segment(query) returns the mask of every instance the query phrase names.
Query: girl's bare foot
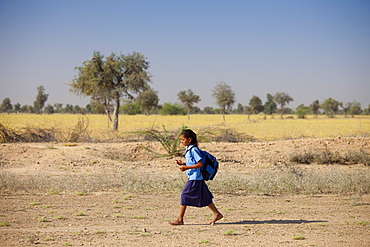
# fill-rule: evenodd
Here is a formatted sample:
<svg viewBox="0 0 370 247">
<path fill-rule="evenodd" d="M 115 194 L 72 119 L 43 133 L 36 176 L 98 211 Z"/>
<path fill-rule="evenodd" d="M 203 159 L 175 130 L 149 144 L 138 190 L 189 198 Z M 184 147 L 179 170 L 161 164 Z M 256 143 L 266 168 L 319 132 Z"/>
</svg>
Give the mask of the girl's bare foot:
<svg viewBox="0 0 370 247">
<path fill-rule="evenodd" d="M 212 225 L 217 221 L 223 218 L 223 215 L 220 213 L 217 214 L 216 213 L 214 219 L 209 223 Z"/>
<path fill-rule="evenodd" d="M 184 225 L 184 222 L 179 220 L 175 220 L 168 223 L 171 225 Z"/>
</svg>

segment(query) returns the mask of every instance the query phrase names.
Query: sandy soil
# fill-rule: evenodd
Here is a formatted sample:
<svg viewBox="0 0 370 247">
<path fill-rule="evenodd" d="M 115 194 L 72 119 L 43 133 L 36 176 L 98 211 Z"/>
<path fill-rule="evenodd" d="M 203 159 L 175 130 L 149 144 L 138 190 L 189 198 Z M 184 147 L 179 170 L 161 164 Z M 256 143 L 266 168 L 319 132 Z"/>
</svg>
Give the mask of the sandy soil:
<svg viewBox="0 0 370 247">
<path fill-rule="evenodd" d="M 32 246 L 36 244 L 42 246 L 285 246 L 370 246 L 370 195 L 259 195 L 244 193 L 223 194 L 212 190 L 215 197 L 215 203 L 225 217 L 213 226 L 209 225 L 212 215 L 208 208 L 188 208 L 183 226 L 170 226 L 167 221 L 177 218 L 179 203 L 179 191 L 141 194 L 126 193 L 119 190 L 97 192 L 80 195 L 73 193 L 47 194 L 11 193 L 3 191 L 0 197 L 0 246 Z M 174 158 L 157 157 L 145 149 L 149 148 L 161 152 L 157 143 L 79 143 L 75 146 L 66 146 L 62 144 L 30 143 L 18 143 L 14 144 L 1 144 L 0 153 L 0 170 L 23 174 L 49 174 L 53 176 L 69 173 L 83 174 L 113 167 L 138 172 L 142 170 L 172 174 L 179 173 L 175 168 Z M 201 145 L 220 159 L 222 169 L 217 176 L 222 176 L 223 170 L 240 170 L 250 173 L 263 169 L 273 169 L 272 163 L 276 165 L 286 163 L 291 153 L 303 150 L 328 148 L 333 151 L 342 152 L 363 149 L 370 153 L 370 138 L 335 138 L 331 139 L 313 139 L 295 140 L 261 143 L 210 143 Z M 369 172 L 369 168 L 362 165 L 302 165 L 302 169 L 336 169 L 349 172 L 364 171 Z M 302 240 L 295 240 L 292 236 L 302 236 Z M 217 178 L 211 183 L 217 183 Z"/>
</svg>

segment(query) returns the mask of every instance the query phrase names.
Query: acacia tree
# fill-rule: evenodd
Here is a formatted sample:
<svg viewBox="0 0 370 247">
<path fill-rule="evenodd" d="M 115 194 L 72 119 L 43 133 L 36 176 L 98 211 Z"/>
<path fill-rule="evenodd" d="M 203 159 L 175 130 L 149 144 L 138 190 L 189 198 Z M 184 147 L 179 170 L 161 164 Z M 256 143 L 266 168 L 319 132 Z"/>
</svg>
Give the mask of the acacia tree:
<svg viewBox="0 0 370 247">
<path fill-rule="evenodd" d="M 201 100 L 199 96 L 194 94 L 194 92 L 190 89 L 186 90 L 188 91 L 180 91 L 178 94 L 178 98 L 185 107 L 187 110 L 188 119 L 190 119 L 190 110 L 194 103 L 198 103 Z"/>
<path fill-rule="evenodd" d="M 34 101 L 34 109 L 36 113 L 41 114 L 46 102 L 48 98 L 48 94 L 46 94 L 44 93 L 45 89 L 43 86 L 38 86 L 37 89 L 38 93 L 36 97 L 36 101 Z"/>
<path fill-rule="evenodd" d="M 156 91 L 150 89 L 140 93 L 137 98 L 136 101 L 140 106 L 142 111 L 147 115 L 149 115 L 150 111 L 158 106 L 159 98 Z"/>
<path fill-rule="evenodd" d="M 223 120 L 225 121 L 225 115 L 227 108 L 228 110 L 232 109 L 232 106 L 235 102 L 235 95 L 230 86 L 228 85 L 224 82 L 219 82 L 213 91 L 213 95 L 216 99 L 216 101 L 217 105 L 221 107 L 223 116 Z"/>
<path fill-rule="evenodd" d="M 118 55 L 112 52 L 106 59 L 99 52 L 95 51 L 91 60 L 84 61 L 82 66 L 76 68 L 78 74 L 71 84 L 71 91 L 79 95 L 90 96 L 91 100 L 97 102 L 104 103 L 108 117 L 110 116 L 109 106 L 113 105 L 113 123 L 112 130 L 118 130 L 118 118 L 121 96 L 130 100 L 134 99 L 134 95 L 146 90 L 149 89 L 148 82 L 150 82 L 150 75 L 148 71 L 149 64 L 143 54 L 135 52 L 131 54 L 125 55 L 122 54 Z"/>
<path fill-rule="evenodd" d="M 331 118 L 335 117 L 335 114 L 337 114 L 339 110 L 339 106 L 343 105 L 342 104 L 342 103 L 334 99 L 330 98 L 328 98 L 322 103 L 320 107 L 322 108 L 327 116 Z"/>
<path fill-rule="evenodd" d="M 281 118 L 283 118 L 284 110 L 284 106 L 290 102 L 293 101 L 293 98 L 288 94 L 284 92 L 278 92 L 274 95 L 274 99 L 276 103 L 280 105 L 281 109 Z"/>
</svg>

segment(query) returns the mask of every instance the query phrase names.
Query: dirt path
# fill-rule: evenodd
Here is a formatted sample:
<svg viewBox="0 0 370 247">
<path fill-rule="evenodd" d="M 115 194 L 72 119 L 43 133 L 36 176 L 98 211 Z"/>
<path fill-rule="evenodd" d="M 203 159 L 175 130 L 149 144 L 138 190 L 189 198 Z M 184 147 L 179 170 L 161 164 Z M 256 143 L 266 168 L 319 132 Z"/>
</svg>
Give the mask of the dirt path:
<svg viewBox="0 0 370 247">
<path fill-rule="evenodd" d="M 85 193 L 31 194 L 10 193 L 5 191 L 0 195 L 0 246 L 32 246 L 36 244 L 42 246 L 282 246 L 370 246 L 370 195 L 260 195 L 241 193 L 223 194 L 213 191 L 215 204 L 226 217 L 213 226 L 206 224 L 213 218 L 209 208 L 188 208 L 183 226 L 172 226 L 167 223 L 177 217 L 179 204 L 179 192 L 161 193 L 126 193 L 119 191 Z M 117 169 L 129 169 L 133 172 L 148 171 L 176 174 L 178 170 L 174 169 L 174 160 L 167 158 L 155 158 L 138 144 L 126 143 L 85 144 L 69 147 L 59 144 L 47 144 L 2 144 L 0 149 L 1 171 L 19 174 L 35 174 L 42 173 L 61 177 L 65 174 L 88 174 L 113 167 Z M 214 143 L 205 145 L 207 149 L 220 158 L 224 169 L 253 173 L 259 169 L 271 169 L 271 163 L 284 163 L 293 151 L 311 148 L 330 148 L 341 152 L 363 148 L 369 152 L 369 139 L 349 139 L 337 138 L 329 140 L 301 140 L 266 143 L 248 143 L 242 144 Z M 337 169 L 350 172 L 360 170 L 369 172 L 369 168 L 360 165 L 344 166 L 312 166 L 303 169 Z M 159 150 L 157 146 L 146 143 L 147 147 Z"/>
<path fill-rule="evenodd" d="M 215 246 L 369 246 L 370 240 L 369 216 L 370 196 L 364 196 L 360 198 L 328 195 L 316 196 L 262 196 L 240 195 L 216 195 L 215 203 L 225 215 L 224 219 L 212 226 L 207 224 L 213 216 L 207 208 L 188 208 L 185 226 L 169 226 L 168 221 L 176 217 L 178 209 L 178 195 L 130 195 L 117 192 L 79 196 L 75 195 L 46 195 L 42 196 L 32 195 L 1 196 L 1 221 L 7 221 L 11 225 L 1 227 L 1 246 L 30 246 L 37 244 L 48 246 L 193 246 L 200 244 Z M 294 240 L 292 236 L 302 236 L 304 240 Z"/>
</svg>

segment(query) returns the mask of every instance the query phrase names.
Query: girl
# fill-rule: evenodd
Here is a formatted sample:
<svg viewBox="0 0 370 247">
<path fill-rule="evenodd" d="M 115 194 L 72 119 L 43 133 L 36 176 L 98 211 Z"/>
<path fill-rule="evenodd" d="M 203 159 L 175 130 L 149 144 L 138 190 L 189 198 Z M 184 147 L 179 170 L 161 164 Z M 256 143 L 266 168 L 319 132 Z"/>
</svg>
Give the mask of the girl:
<svg viewBox="0 0 370 247">
<path fill-rule="evenodd" d="M 196 135 L 191 129 L 186 129 L 181 133 L 180 138 L 183 145 L 187 147 L 185 155 L 186 163 L 180 160 L 176 160 L 180 170 L 187 172 L 188 180 L 181 194 L 180 204 L 180 208 L 179 217 L 175 220 L 168 223 L 174 225 L 183 225 L 184 223 L 183 219 L 187 206 L 191 206 L 200 207 L 208 206 L 214 214 L 214 219 L 209 223 L 212 225 L 217 221 L 223 218 L 223 216 L 218 210 L 215 206 L 212 201 L 213 196 L 209 190 L 202 176 L 200 169 L 202 166 L 202 159 L 200 151 L 198 148 L 198 144 Z"/>
</svg>

